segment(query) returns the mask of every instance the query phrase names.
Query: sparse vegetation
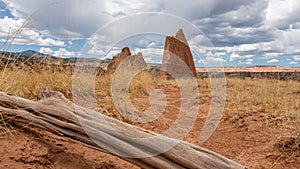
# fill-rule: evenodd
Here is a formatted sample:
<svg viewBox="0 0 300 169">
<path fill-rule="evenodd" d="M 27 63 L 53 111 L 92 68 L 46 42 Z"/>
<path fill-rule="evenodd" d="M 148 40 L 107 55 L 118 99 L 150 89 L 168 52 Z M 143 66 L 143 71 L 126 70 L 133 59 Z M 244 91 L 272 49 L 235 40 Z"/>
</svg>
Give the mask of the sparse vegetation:
<svg viewBox="0 0 300 169">
<path fill-rule="evenodd" d="M 294 146 L 291 152 L 299 153 L 298 147 L 299 143 L 300 119 L 300 96 L 299 94 L 300 82 L 294 81 L 286 81 L 266 79 L 254 79 L 226 78 L 226 95 L 226 104 L 223 117 L 223 120 L 232 122 L 233 124 L 250 116 L 255 115 L 256 120 L 262 121 L 273 128 L 274 135 L 274 139 L 278 141 L 278 146 L 282 148 L 285 143 L 282 143 L 282 138 L 290 138 L 290 140 L 297 139 L 296 149 Z M 63 93 L 67 98 L 72 99 L 72 74 L 71 69 L 63 70 L 57 67 L 53 67 L 45 64 L 45 66 L 38 66 L 33 69 L 26 66 L 16 66 L 8 65 L 5 69 L 0 71 L 1 76 L 0 83 L 0 91 L 14 95 L 34 100 L 38 100 L 41 89 L 44 86 Z M 134 106 L 141 112 L 145 111 L 149 106 L 149 95 L 153 89 L 157 88 L 165 90 L 178 87 L 175 80 L 167 80 L 152 76 L 149 72 L 145 71 L 138 74 L 131 82 L 129 93 L 129 97 Z M 118 112 L 113 102 L 111 94 L 111 88 L 112 74 L 103 74 L 95 78 L 96 94 L 100 110 L 105 114 L 124 121 L 129 122 L 127 117 L 122 117 Z M 207 78 L 202 79 L 198 79 L 198 84 L 200 95 L 200 104 L 204 103 L 209 104 L 211 98 L 211 81 Z M 0 123 L 1 127 L 0 135 L 4 135 L 13 131 L 13 128 L 4 117 L 0 116 Z M 281 159 L 286 161 L 289 156 L 285 159 L 282 155 Z M 293 162 L 293 159 L 288 160 Z"/>
<path fill-rule="evenodd" d="M 300 83 L 295 81 L 286 81 L 266 79 L 251 79 L 227 78 L 227 87 L 226 85 L 227 94 L 226 105 L 224 113 L 224 119 L 233 120 L 246 113 L 259 112 L 263 116 L 269 117 L 269 122 L 277 118 L 277 122 L 280 118 L 285 122 L 295 122 L 300 126 L 300 97 L 299 92 Z M 0 91 L 22 97 L 37 100 L 39 97 L 40 91 L 42 87 L 47 87 L 57 91 L 61 92 L 71 99 L 72 97 L 72 72 L 52 69 L 48 66 L 40 67 L 35 70 L 29 69 L 25 70 L 21 68 L 15 67 L 13 68 L 9 67 L 1 71 Z M 174 80 L 167 80 L 154 77 L 146 71 L 140 73 L 133 79 L 132 79 L 129 91 L 130 98 L 137 106 L 139 110 L 144 111 L 148 105 L 148 94 L 155 88 L 174 87 L 178 86 Z M 101 76 L 96 76 L 96 91 L 111 98 L 111 83 L 112 75 L 105 74 Z M 198 84 L 201 95 L 206 95 L 210 97 L 210 83 L 209 79 L 199 79 Z M 135 99 L 137 98 L 145 98 L 143 99 Z M 146 104 L 142 103 L 146 100 Z"/>
<path fill-rule="evenodd" d="M 299 103 L 300 97 L 299 93 L 300 83 L 295 81 L 285 81 L 266 79 L 249 79 L 227 78 L 227 98 L 225 111 L 224 116 L 226 119 L 233 120 L 242 116 L 246 114 L 253 113 L 259 113 L 261 117 L 266 118 L 266 122 L 270 122 L 279 121 L 286 123 L 295 123 L 300 127 L 300 101 Z"/>
<path fill-rule="evenodd" d="M 68 97 L 72 96 L 71 95 L 72 89 L 72 75 L 68 72 L 56 71 L 51 69 L 43 68 L 37 68 L 41 70 L 36 71 L 31 69 L 25 70 L 19 68 L 11 69 L 13 68 L 8 68 L 0 72 L 2 76 L 0 80 L 0 90 L 7 93 L 18 96 L 35 100 L 39 98 L 40 91 L 43 86 L 59 91 L 63 93 Z"/>
</svg>

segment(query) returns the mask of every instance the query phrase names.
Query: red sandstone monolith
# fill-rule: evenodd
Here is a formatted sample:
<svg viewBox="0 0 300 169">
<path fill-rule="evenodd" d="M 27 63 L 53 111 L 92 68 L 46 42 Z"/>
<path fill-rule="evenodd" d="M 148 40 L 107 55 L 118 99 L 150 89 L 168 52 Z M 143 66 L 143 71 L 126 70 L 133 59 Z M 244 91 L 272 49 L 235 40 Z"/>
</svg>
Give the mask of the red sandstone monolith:
<svg viewBox="0 0 300 169">
<path fill-rule="evenodd" d="M 162 63 L 162 74 L 161 72 L 162 77 L 167 77 L 167 79 L 170 75 L 170 71 L 177 75 L 179 78 L 181 73 L 183 77 L 184 76 L 188 74 L 187 73 L 182 64 L 186 64 L 186 65 L 189 69 L 191 71 L 192 75 L 196 77 L 196 71 L 192 54 L 188 43 L 186 39 L 182 29 L 179 29 L 177 32 L 175 37 L 173 36 L 166 36 L 164 51 Z M 167 72 L 169 72 L 169 76 L 168 74 Z"/>
</svg>

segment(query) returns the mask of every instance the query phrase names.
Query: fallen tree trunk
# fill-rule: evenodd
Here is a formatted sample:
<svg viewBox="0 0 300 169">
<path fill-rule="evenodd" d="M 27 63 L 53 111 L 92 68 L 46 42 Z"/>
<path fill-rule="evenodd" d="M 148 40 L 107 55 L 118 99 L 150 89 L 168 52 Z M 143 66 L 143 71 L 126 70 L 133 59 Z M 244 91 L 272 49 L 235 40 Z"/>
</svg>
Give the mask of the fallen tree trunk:
<svg viewBox="0 0 300 169">
<path fill-rule="evenodd" d="M 65 98 L 63 94 L 43 88 L 41 95 L 43 99 L 37 102 L 13 96 L 0 92 L 0 113 L 10 121 L 16 124 L 22 124 L 26 125 L 30 123 L 35 126 L 42 128 L 79 143 L 101 151 L 113 154 L 118 155 L 122 158 L 143 168 L 184 168 L 219 169 L 236 168 L 241 169 L 245 167 L 218 154 L 198 146 L 182 141 L 177 140 L 163 136 L 149 144 L 142 141 L 138 141 L 134 139 L 129 139 L 125 136 L 135 136 L 138 138 L 147 138 L 161 135 L 117 120 L 101 114 L 101 119 L 95 117 L 100 113 L 77 105 Z M 174 143 L 174 141 L 179 143 L 171 149 L 151 157 L 151 153 L 160 152 L 160 146 L 162 146 Z M 144 153 L 149 153 L 149 157 L 139 158 L 130 158 Z M 83 129 L 82 124 L 89 124 L 87 128 Z M 112 126 L 120 132 L 112 132 Z M 85 134 L 88 128 L 90 134 Z M 119 155 L 124 153 L 124 157 Z"/>
</svg>

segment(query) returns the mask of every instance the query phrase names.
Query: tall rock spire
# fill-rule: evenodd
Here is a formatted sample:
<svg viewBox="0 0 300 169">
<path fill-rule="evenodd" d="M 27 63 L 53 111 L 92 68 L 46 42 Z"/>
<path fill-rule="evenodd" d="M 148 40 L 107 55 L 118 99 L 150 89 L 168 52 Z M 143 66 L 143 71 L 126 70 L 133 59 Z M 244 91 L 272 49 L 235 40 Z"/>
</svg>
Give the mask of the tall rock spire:
<svg viewBox="0 0 300 169">
<path fill-rule="evenodd" d="M 163 58 L 162 63 L 162 74 L 161 72 L 162 77 L 169 77 L 166 72 L 175 72 L 181 74 L 185 74 L 185 73 L 182 66 L 182 61 L 188 66 L 192 74 L 196 77 L 196 71 L 192 54 L 189 46 L 182 29 L 179 29 L 177 32 L 175 37 L 173 36 L 167 36 L 165 42 Z M 179 60 L 177 59 L 181 59 L 181 61 Z"/>
<path fill-rule="evenodd" d="M 176 34 L 175 38 L 180 41 L 187 45 L 188 47 L 189 45 L 186 39 L 182 29 L 179 29 Z"/>
</svg>

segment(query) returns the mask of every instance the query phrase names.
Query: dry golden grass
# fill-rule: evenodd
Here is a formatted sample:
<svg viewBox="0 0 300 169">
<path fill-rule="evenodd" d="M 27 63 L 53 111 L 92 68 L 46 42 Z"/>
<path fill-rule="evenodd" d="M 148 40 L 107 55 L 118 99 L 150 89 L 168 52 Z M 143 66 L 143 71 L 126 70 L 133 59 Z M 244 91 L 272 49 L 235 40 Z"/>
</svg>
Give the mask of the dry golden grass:
<svg viewBox="0 0 300 169">
<path fill-rule="evenodd" d="M 71 97 L 72 87 L 72 77 L 69 73 L 57 71 L 54 71 L 50 69 L 45 69 L 40 72 L 32 71 L 25 71 L 21 69 L 17 69 L 13 70 L 8 68 L 0 72 L 2 76 L 0 80 L 0 91 L 8 93 L 14 95 L 26 98 L 35 100 L 39 98 L 39 95 L 42 87 L 47 87 L 60 92 L 64 93 L 67 97 Z"/>
<path fill-rule="evenodd" d="M 288 130 L 286 126 L 300 126 L 300 90 L 300 83 L 295 81 L 283 81 L 267 79 L 250 79 L 226 78 L 227 83 L 226 90 L 227 90 L 226 105 L 223 118 L 225 120 L 234 120 L 255 112 L 260 114 L 261 117 L 265 119 L 266 123 L 276 122 L 282 126 L 282 128 Z M 63 93 L 70 99 L 72 99 L 72 73 L 68 71 L 64 71 L 42 67 L 39 71 L 33 70 L 25 70 L 21 68 L 10 68 L 0 71 L 0 91 L 26 98 L 35 100 L 39 99 L 40 91 L 42 87 L 47 87 Z M 148 97 L 150 92 L 155 88 L 160 88 L 177 87 L 175 80 L 167 80 L 154 77 L 148 72 L 141 72 L 131 81 L 131 85 L 129 91 L 129 97 L 138 110 L 145 111 L 149 106 L 149 102 Z M 106 104 L 105 109 L 116 116 L 118 113 L 111 98 L 111 83 L 112 75 L 105 74 L 101 76 L 97 76 L 95 84 L 97 97 L 100 95 L 109 98 L 101 103 Z M 211 98 L 210 87 L 210 79 L 198 79 L 199 88 L 201 96 Z M 2 119 L 0 123 L 4 124 Z"/>
<path fill-rule="evenodd" d="M 154 80 L 155 82 L 155 80 L 149 72 L 145 71 L 141 72 L 136 76 L 132 79 L 129 91 L 129 97 L 136 109 L 142 112 L 144 112 L 150 105 L 150 101 L 149 103 L 148 97 L 150 93 L 155 87 Z"/>
<path fill-rule="evenodd" d="M 224 112 L 224 119 L 234 121 L 251 115 L 257 113 L 262 120 L 274 127 L 274 137 L 280 138 L 284 136 L 293 137 L 299 134 L 300 128 L 300 82 L 292 81 L 284 81 L 268 79 L 249 79 L 227 78 L 227 95 L 226 104 Z"/>
<path fill-rule="evenodd" d="M 227 78 L 227 104 L 225 112 L 226 116 L 230 117 L 241 112 L 260 112 L 263 114 L 268 114 L 275 117 L 289 114 L 293 118 L 298 118 L 300 117 L 298 112 L 300 111 L 300 103 L 299 101 L 300 97 L 299 93 L 300 83 L 295 81 L 284 81 L 268 79 L 245 79 L 231 78 Z"/>
</svg>

